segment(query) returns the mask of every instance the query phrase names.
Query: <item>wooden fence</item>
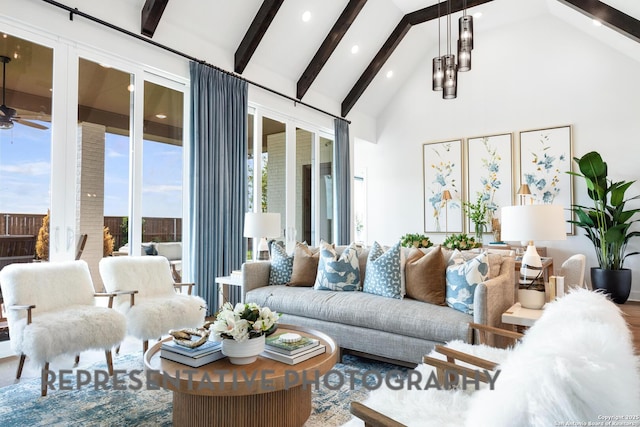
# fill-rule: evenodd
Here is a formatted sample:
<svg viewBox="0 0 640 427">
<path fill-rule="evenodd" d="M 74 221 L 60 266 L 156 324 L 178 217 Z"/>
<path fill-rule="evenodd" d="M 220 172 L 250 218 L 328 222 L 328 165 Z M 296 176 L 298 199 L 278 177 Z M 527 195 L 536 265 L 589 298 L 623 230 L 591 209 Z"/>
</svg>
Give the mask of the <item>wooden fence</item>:
<svg viewBox="0 0 640 427">
<path fill-rule="evenodd" d="M 155 218 L 149 217 L 143 219 L 143 231 L 142 242 L 154 241 L 159 242 L 182 241 L 182 218 Z M 0 235 L 37 235 L 42 225 L 42 220 L 45 215 L 40 214 L 0 213 Z M 123 238 L 123 217 L 106 216 L 104 219 L 104 225 L 109 228 L 110 232 L 115 240 L 114 249 L 116 250 L 126 242 L 126 237 Z"/>
</svg>

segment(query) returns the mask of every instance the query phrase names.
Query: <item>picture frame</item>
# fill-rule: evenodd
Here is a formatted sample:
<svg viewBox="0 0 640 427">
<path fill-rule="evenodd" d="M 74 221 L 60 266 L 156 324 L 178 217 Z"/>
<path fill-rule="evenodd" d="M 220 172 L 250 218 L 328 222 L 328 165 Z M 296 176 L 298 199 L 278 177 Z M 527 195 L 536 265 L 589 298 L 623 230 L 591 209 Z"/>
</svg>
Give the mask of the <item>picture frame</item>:
<svg viewBox="0 0 640 427">
<path fill-rule="evenodd" d="M 492 219 L 500 219 L 500 207 L 512 205 L 514 200 L 513 143 L 513 132 L 468 138 L 467 142 L 467 201 L 474 204 L 480 196 L 487 206 L 487 222 L 484 233 L 492 232 Z M 471 233 L 475 231 L 475 227 L 470 218 L 466 218 L 467 230 Z"/>
<path fill-rule="evenodd" d="M 462 201 L 463 197 L 462 164 L 462 138 L 448 141 L 428 143 L 423 144 L 424 231 L 430 233 L 461 233 L 463 229 Z M 444 189 L 448 190 L 452 196 L 451 200 L 446 201 L 442 199 Z"/>
<path fill-rule="evenodd" d="M 572 213 L 569 209 L 573 202 L 573 181 L 571 175 L 566 172 L 572 170 L 572 125 L 565 125 L 556 127 L 522 131 L 519 136 L 520 144 L 520 184 L 528 184 L 533 203 L 559 204 L 565 208 L 565 219 L 568 221 L 572 219 Z M 573 224 L 566 222 L 566 228 L 567 234 L 574 234 Z"/>
</svg>

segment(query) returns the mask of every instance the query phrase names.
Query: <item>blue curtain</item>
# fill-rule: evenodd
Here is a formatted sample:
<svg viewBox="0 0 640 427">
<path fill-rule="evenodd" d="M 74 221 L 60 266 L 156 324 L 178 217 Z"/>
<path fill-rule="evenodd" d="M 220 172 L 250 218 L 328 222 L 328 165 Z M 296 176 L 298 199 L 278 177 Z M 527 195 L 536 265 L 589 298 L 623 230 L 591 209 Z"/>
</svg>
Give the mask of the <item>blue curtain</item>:
<svg viewBox="0 0 640 427">
<path fill-rule="evenodd" d="M 215 313 L 219 307 L 216 277 L 228 275 L 234 270 L 240 269 L 246 253 L 246 244 L 243 237 L 243 225 L 246 202 L 247 174 L 246 170 L 247 150 L 247 134 L 248 90 L 246 82 L 204 64 L 190 62 L 191 90 L 191 146 L 189 162 L 191 191 L 189 195 L 190 237 L 189 258 L 193 281 L 197 284 L 197 293 L 207 301 L 209 314 Z"/>
<path fill-rule="evenodd" d="M 351 243 L 351 184 L 350 161 L 349 136 L 349 124 L 346 120 L 340 119 L 335 119 L 334 161 L 336 177 L 337 234 L 337 244 L 343 245 Z"/>
</svg>

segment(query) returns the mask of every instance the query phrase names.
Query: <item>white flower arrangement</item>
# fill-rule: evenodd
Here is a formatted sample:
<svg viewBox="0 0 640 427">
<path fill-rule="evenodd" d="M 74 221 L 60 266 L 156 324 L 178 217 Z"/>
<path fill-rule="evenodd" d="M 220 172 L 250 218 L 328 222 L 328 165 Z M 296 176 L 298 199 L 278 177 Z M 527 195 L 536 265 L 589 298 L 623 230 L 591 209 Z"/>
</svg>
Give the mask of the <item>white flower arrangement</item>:
<svg viewBox="0 0 640 427">
<path fill-rule="evenodd" d="M 216 336 L 225 339 L 233 339 L 236 341 L 241 342 L 264 335 L 273 330 L 281 314 L 272 311 L 267 307 L 261 307 L 254 303 L 238 303 L 234 308 L 228 301 L 222 306 L 210 328 Z"/>
</svg>

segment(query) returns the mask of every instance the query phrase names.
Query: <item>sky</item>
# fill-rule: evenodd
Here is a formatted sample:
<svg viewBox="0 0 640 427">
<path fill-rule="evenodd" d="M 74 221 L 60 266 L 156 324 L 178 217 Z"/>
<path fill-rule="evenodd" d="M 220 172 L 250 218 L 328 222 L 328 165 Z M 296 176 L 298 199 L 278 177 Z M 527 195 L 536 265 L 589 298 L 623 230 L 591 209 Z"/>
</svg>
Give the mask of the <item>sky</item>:
<svg viewBox="0 0 640 427">
<path fill-rule="evenodd" d="M 51 131 L 36 129 L 16 123 L 11 130 L 0 129 L 0 212 L 36 214 L 45 214 L 50 204 L 51 145 Z M 143 144 L 143 180 L 142 213 L 143 217 L 182 217 L 182 147 L 145 140 Z M 127 216 L 128 202 L 129 140 L 127 136 L 107 134 L 105 144 L 105 216 Z M 48 122 L 38 122 L 49 127 Z"/>
</svg>

